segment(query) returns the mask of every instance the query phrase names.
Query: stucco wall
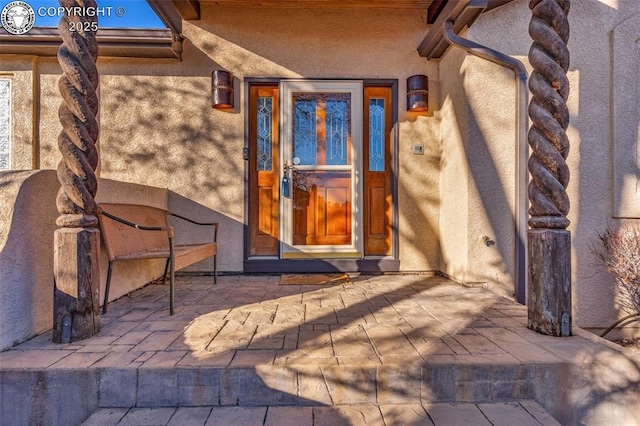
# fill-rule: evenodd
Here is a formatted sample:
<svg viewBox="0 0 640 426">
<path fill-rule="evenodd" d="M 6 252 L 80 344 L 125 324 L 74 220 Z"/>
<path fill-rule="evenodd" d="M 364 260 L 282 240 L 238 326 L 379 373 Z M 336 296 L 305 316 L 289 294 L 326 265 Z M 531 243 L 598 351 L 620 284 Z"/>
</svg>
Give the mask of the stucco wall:
<svg viewBox="0 0 640 426">
<path fill-rule="evenodd" d="M 622 218 L 640 218 L 640 77 L 640 39 L 640 12 L 623 14 L 615 24 L 611 32 L 613 69 L 612 76 L 612 107 L 614 158 L 614 216 Z M 628 76 L 636 76 L 635 79 Z"/>
<path fill-rule="evenodd" d="M 516 193 L 516 77 L 511 70 L 472 55 L 466 55 L 460 48 L 453 46 L 442 63 L 440 73 L 452 79 L 452 91 L 458 98 L 455 103 L 459 105 L 454 115 L 442 120 L 443 144 L 450 145 L 450 132 L 443 131 L 449 126 L 460 129 L 461 140 L 455 144 L 463 149 L 454 152 L 457 167 L 463 168 L 465 173 L 443 174 L 443 203 L 450 205 L 454 216 L 460 219 L 456 224 L 447 223 L 449 215 L 443 214 L 442 226 L 451 230 L 454 235 L 464 228 L 466 245 L 446 250 L 447 256 L 459 256 L 462 249 L 465 265 L 461 276 L 452 265 L 445 265 L 447 273 L 469 284 L 485 285 L 493 291 L 514 298 L 516 264 L 515 253 L 516 231 L 515 201 Z M 527 7 L 511 4 L 483 15 L 463 36 L 525 62 L 530 40 L 520 37 L 522 28 L 526 28 L 531 15 Z M 446 188 L 456 188 L 464 178 L 466 197 L 460 199 L 457 193 Z M 460 70 L 454 79 L 442 71 L 443 67 Z M 499 44 L 496 39 L 497 27 L 502 31 Z M 503 28 L 503 22 L 512 22 L 507 28 Z M 448 244 L 450 238 L 442 238 Z"/>
<path fill-rule="evenodd" d="M 53 236 L 57 214 L 55 201 L 58 185 L 54 171 L 0 172 L 0 263 L 0 350 L 5 349 L 34 335 L 51 328 L 53 283 Z"/>
<path fill-rule="evenodd" d="M 470 285 L 482 285 L 508 297 L 514 297 L 515 248 L 515 141 L 516 137 L 515 122 L 516 113 L 515 106 L 516 81 L 512 72 L 500 66 L 467 54 L 460 48 L 453 46 L 439 64 L 442 88 L 442 108 L 437 114 L 441 121 L 440 132 L 442 143 L 442 168 L 440 177 L 442 206 L 440 224 L 442 232 L 442 270 L 451 277 Z M 468 32 L 461 35 L 471 38 Z"/>
<path fill-rule="evenodd" d="M 587 0 L 573 3 L 569 16 L 571 31 L 569 46 L 571 62 L 568 74 L 571 87 L 568 102 L 571 118 L 568 134 L 571 146 L 568 160 L 571 176 L 568 192 L 572 204 L 569 215 L 573 249 L 572 253 L 574 322 L 583 327 L 595 327 L 607 325 L 620 315 L 611 293 L 612 278 L 602 271 L 591 252 L 590 244 L 607 225 L 617 226 L 616 205 L 624 204 L 619 201 L 614 205 L 614 178 L 618 179 L 619 157 L 614 158 L 616 144 L 621 144 L 614 136 L 630 127 L 638 129 L 637 96 L 631 101 L 621 101 L 613 85 L 616 67 L 613 58 L 623 55 L 638 58 L 638 51 L 630 48 L 637 39 L 637 27 L 626 33 L 628 51 L 621 51 L 612 40 L 613 31 L 620 28 L 620 23 L 640 14 L 640 4 L 634 0 L 612 1 Z M 479 194 L 495 191 L 497 182 L 501 182 L 507 204 L 498 200 L 499 212 L 486 208 L 497 203 L 491 196 L 480 195 L 486 211 L 496 218 L 469 220 L 472 227 L 481 222 L 478 231 L 486 224 L 493 224 L 498 248 L 504 239 L 511 240 L 507 227 L 499 228 L 494 225 L 508 220 L 507 207 L 512 210 L 513 166 L 512 133 L 513 101 L 508 98 L 513 83 L 495 65 L 471 64 L 468 57 L 466 66 L 465 89 L 471 111 L 469 141 L 478 148 L 481 140 L 486 140 L 496 173 L 475 181 Z M 527 28 L 531 16 L 527 0 L 520 0 L 481 16 L 467 33 L 468 38 L 518 58 L 527 64 L 527 53 L 532 41 L 522 28 Z M 481 271 L 499 272 L 490 255 L 469 256 L 469 270 L 471 274 Z M 626 69 L 623 91 L 636 93 L 639 82 L 638 74 Z M 617 122 L 612 107 L 621 103 L 632 114 Z M 633 159 L 637 141 L 627 140 L 628 148 L 622 156 Z M 635 203 L 636 192 L 628 192 L 624 203 Z M 469 189 L 470 205 L 474 204 L 475 190 Z M 470 232 L 468 241 L 471 246 L 477 236 Z M 507 256 L 500 256 L 505 265 L 510 264 Z M 470 164 L 471 175 L 478 164 Z M 621 192 L 615 190 L 616 199 L 620 200 Z M 471 149 L 477 155 L 481 149 Z"/>
<path fill-rule="evenodd" d="M 468 278 L 468 190 L 469 176 L 467 164 L 467 111 L 464 93 L 461 89 L 463 83 L 465 68 L 464 64 L 465 54 L 461 49 L 451 49 L 440 64 L 441 107 L 435 114 L 440 120 L 441 158 L 440 163 L 441 211 L 439 224 L 441 231 L 441 255 L 440 269 L 453 279 L 466 282 Z"/>
</svg>

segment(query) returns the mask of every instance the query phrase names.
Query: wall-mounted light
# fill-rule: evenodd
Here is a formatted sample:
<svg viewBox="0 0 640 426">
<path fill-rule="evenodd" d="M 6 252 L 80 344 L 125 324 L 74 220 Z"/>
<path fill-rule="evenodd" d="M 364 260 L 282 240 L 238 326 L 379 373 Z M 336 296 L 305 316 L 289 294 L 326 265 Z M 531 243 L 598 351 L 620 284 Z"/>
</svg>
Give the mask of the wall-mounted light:
<svg viewBox="0 0 640 426">
<path fill-rule="evenodd" d="M 212 107 L 221 110 L 228 110 L 234 108 L 234 77 L 230 72 L 223 70 L 215 70 L 212 74 Z"/>
<path fill-rule="evenodd" d="M 415 75 L 407 78 L 407 110 L 413 112 L 428 112 L 428 77 L 425 75 Z"/>
</svg>

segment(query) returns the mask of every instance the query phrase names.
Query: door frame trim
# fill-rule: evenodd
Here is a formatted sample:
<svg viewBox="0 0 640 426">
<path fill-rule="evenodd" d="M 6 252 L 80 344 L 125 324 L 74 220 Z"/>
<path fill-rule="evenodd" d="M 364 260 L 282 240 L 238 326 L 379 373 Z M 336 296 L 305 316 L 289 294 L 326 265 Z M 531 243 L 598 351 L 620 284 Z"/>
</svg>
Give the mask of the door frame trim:
<svg viewBox="0 0 640 426">
<path fill-rule="evenodd" d="M 351 93 L 351 163 L 348 167 L 351 172 L 351 198 L 352 202 L 351 221 L 351 245 L 323 246 L 297 246 L 293 244 L 293 211 L 292 198 L 281 197 L 280 206 L 280 257 L 284 259 L 291 256 L 303 256 L 307 254 L 333 252 L 337 255 L 341 253 L 348 253 L 350 258 L 354 252 L 364 254 L 363 233 L 363 221 L 364 217 L 362 211 L 363 201 L 362 197 L 363 179 L 361 158 L 362 154 L 363 98 L 363 80 L 322 80 L 300 79 L 282 79 L 279 85 L 280 111 L 280 165 L 285 164 L 293 154 L 293 141 L 289 144 L 284 142 L 293 139 L 292 122 L 286 121 L 293 118 L 291 113 L 293 109 L 292 97 L 294 93 L 300 92 L 319 93 Z M 279 182 L 285 177 L 281 166 L 279 172 Z M 332 170 L 341 168 L 339 167 L 326 167 Z"/>
</svg>

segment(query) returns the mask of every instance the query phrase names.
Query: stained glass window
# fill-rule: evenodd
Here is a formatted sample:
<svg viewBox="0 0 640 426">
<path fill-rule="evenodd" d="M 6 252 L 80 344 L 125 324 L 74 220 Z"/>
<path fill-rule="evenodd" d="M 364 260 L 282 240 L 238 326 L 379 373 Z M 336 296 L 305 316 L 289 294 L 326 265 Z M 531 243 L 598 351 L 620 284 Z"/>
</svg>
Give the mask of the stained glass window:
<svg viewBox="0 0 640 426">
<path fill-rule="evenodd" d="M 326 165 L 347 165 L 348 131 L 348 126 L 349 122 L 348 117 L 348 101 L 337 99 L 328 99 L 326 103 Z"/>
<path fill-rule="evenodd" d="M 272 152 L 273 140 L 272 117 L 273 117 L 273 97 L 258 97 L 257 102 L 257 169 L 260 171 L 271 171 L 273 164 L 273 156 Z"/>
<path fill-rule="evenodd" d="M 11 128 L 10 124 L 11 116 L 11 80 L 7 79 L 0 79 L 0 170 L 10 170 L 10 134 Z"/>
<path fill-rule="evenodd" d="M 293 94 L 294 102 L 293 120 L 294 160 L 298 165 L 349 165 L 350 103 L 350 93 L 301 93 L 297 92 Z"/>
<path fill-rule="evenodd" d="M 385 110 L 384 99 L 379 99 L 371 98 L 369 105 L 369 171 L 385 171 Z"/>
<path fill-rule="evenodd" d="M 300 165 L 317 165 L 317 140 L 316 129 L 317 101 L 314 99 L 307 99 L 299 98 L 295 100 L 294 109 L 294 157 L 298 157 Z"/>
</svg>

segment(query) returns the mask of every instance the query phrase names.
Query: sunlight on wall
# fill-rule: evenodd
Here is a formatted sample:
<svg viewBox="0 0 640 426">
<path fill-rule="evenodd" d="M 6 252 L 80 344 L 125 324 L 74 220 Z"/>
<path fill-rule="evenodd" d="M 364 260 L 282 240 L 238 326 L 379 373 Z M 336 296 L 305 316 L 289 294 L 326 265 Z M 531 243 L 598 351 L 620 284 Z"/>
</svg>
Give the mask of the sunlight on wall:
<svg viewBox="0 0 640 426">
<path fill-rule="evenodd" d="M 214 32 L 196 25 L 186 20 L 184 26 L 184 32 L 191 42 L 222 68 L 231 72 L 236 76 L 243 76 L 247 75 L 256 76 L 286 76 L 290 78 L 296 78 L 301 76 L 259 54 L 244 48 L 239 44 L 225 39 Z"/>
</svg>

